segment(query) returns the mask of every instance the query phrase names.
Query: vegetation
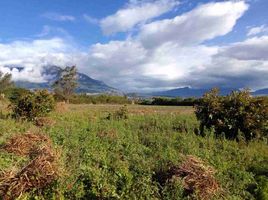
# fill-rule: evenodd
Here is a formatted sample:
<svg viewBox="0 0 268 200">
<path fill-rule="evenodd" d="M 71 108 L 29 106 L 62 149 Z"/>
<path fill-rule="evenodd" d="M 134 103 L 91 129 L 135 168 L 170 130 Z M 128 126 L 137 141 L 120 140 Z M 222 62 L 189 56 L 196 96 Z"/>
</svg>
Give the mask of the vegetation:
<svg viewBox="0 0 268 200">
<path fill-rule="evenodd" d="M 13 82 L 11 81 L 12 75 L 7 73 L 5 74 L 3 74 L 0 70 L 0 93 L 2 93 L 7 89 L 13 86 Z"/>
<path fill-rule="evenodd" d="M 11 102 L 12 116 L 17 119 L 23 119 L 27 120 L 32 121 L 36 120 L 37 117 L 41 117 L 45 116 L 54 109 L 55 104 L 53 96 L 46 90 L 39 90 L 37 91 L 28 93 L 19 97 L 17 101 L 11 101 Z"/>
<path fill-rule="evenodd" d="M 186 98 L 184 99 L 179 97 L 175 98 L 158 97 L 154 97 L 154 98 L 150 100 L 146 99 L 141 101 L 140 104 L 143 105 L 161 105 L 178 106 L 193 106 L 199 103 L 200 100 L 195 98 Z"/>
<path fill-rule="evenodd" d="M 38 128 L 30 120 L 18 121 L 11 118 L 0 118 L 0 196 L 5 199 L 33 199 L 40 200 L 47 199 L 174 199 L 250 199 L 263 200 L 267 199 L 268 181 L 268 139 L 264 129 L 258 129 L 263 139 L 243 140 L 230 140 L 224 137 L 218 137 L 217 128 L 203 127 L 204 136 L 200 137 L 198 129 L 203 120 L 199 121 L 195 115 L 193 107 L 129 105 L 125 106 L 117 105 L 61 104 L 59 105 L 68 107 L 64 109 L 57 109 L 46 114 L 53 124 L 44 124 Z M 249 111 L 253 121 L 260 118 L 254 118 L 255 111 L 258 113 L 263 99 L 248 98 L 245 92 L 231 94 L 227 97 L 219 97 L 215 91 L 206 95 L 197 109 L 201 113 L 207 112 L 218 107 L 218 103 L 225 108 L 236 109 L 240 111 L 237 116 L 242 116 Z M 36 105 L 38 99 L 50 99 L 50 94 L 44 91 L 22 95 L 17 102 L 24 99 L 32 103 L 23 105 Z M 9 113 L 8 104 L 0 100 L 0 108 L 4 114 Z M 107 121 L 107 113 L 112 116 Z M 255 106 L 255 102 L 261 103 Z M 233 120 L 231 115 L 229 120 Z"/>
<path fill-rule="evenodd" d="M 233 92 L 225 97 L 217 95 L 219 93 L 218 89 L 213 89 L 212 91 L 204 95 L 204 96 L 201 100 L 201 104 L 197 106 L 196 114 L 197 118 L 201 121 L 200 125 L 201 135 L 205 134 L 204 133 L 204 127 L 209 128 L 214 128 L 217 136 L 222 135 L 229 139 L 238 139 L 240 136 L 248 140 L 255 138 L 267 137 L 268 133 L 268 105 L 263 98 L 257 98 L 251 97 L 250 93 L 246 90 L 239 92 Z"/>
<path fill-rule="evenodd" d="M 74 95 L 70 98 L 70 103 L 77 104 L 130 104 L 131 102 L 127 97 L 123 96 L 105 95 L 106 94 L 96 95 L 78 94 Z"/>
<path fill-rule="evenodd" d="M 69 102 L 71 96 L 73 95 L 74 91 L 77 86 L 77 70 L 76 66 L 71 66 L 73 67 L 67 67 L 64 69 L 62 71 L 59 78 L 53 85 L 54 90 L 55 94 L 58 99 L 62 99 L 68 102 Z"/>
</svg>

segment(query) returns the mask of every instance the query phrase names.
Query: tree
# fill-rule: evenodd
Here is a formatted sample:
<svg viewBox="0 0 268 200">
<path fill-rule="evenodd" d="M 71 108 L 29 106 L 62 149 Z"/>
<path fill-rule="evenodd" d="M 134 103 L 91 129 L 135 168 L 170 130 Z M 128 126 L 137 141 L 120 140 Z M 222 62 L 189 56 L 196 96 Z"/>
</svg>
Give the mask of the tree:
<svg viewBox="0 0 268 200">
<path fill-rule="evenodd" d="M 12 75 L 8 73 L 4 74 L 0 71 L 0 93 L 2 93 L 7 89 L 13 86 L 13 82 L 11 81 Z"/>
<path fill-rule="evenodd" d="M 54 89 L 55 94 L 60 97 L 61 97 L 69 103 L 69 100 L 78 84 L 77 81 L 77 70 L 76 66 L 68 67 L 68 66 L 64 69 L 63 69 L 58 80 L 56 81 L 55 82 L 52 86 Z"/>
</svg>

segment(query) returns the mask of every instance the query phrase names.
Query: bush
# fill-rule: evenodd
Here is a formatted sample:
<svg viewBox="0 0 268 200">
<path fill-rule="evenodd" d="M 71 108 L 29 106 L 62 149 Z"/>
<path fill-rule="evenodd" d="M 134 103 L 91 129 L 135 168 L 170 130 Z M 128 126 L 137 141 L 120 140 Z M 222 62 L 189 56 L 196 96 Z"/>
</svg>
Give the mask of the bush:
<svg viewBox="0 0 268 200">
<path fill-rule="evenodd" d="M 198 120 L 200 120 L 200 131 L 203 136 L 204 132 L 204 128 L 214 128 L 217 136 L 224 134 L 226 138 L 231 139 L 238 139 L 238 137 L 242 135 L 247 141 L 254 138 L 260 138 L 267 135 L 268 108 L 267 104 L 263 98 L 255 98 L 251 96 L 248 90 L 237 92 L 233 92 L 229 95 L 225 97 L 219 95 L 219 89 L 213 89 L 212 91 L 204 95 L 204 97 L 200 100 L 200 104 L 196 108 L 196 115 Z"/>
<path fill-rule="evenodd" d="M 6 90 L 5 89 L 5 94 L 7 98 L 8 98 L 11 103 L 17 103 L 17 102 L 22 96 L 32 93 L 28 90 L 23 88 L 15 87 L 11 87 L 13 88 L 10 88 Z"/>
<path fill-rule="evenodd" d="M 113 119 L 116 120 L 121 120 L 128 119 L 128 110 L 126 105 L 123 106 L 119 108 L 120 109 L 115 112 L 113 113 L 108 113 L 108 116 L 105 118 L 109 120 Z"/>
<path fill-rule="evenodd" d="M 53 110 L 55 106 L 55 102 L 53 96 L 46 90 L 37 90 L 39 91 L 29 93 L 25 95 L 23 95 L 16 101 L 12 102 L 11 106 L 13 113 L 13 117 L 16 118 L 25 119 L 30 121 L 34 121 L 37 117 L 43 117 Z"/>
</svg>

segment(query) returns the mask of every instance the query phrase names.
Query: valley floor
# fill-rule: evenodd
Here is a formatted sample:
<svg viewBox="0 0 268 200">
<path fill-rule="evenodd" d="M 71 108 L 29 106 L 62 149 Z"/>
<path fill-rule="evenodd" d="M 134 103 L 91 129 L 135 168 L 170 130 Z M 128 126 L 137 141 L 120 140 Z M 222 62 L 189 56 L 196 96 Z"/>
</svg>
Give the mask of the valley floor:
<svg viewBox="0 0 268 200">
<path fill-rule="evenodd" d="M 179 169 L 186 159 L 190 157 L 199 160 L 205 173 L 210 171 L 217 185 L 214 191 L 210 191 L 211 196 L 205 198 L 210 199 L 266 199 L 268 185 L 265 178 L 268 172 L 268 147 L 266 141 L 239 142 L 213 138 L 213 131 L 207 131 L 207 137 L 202 137 L 197 134 L 199 124 L 194 115 L 194 107 L 177 107 L 128 105 L 126 113 L 118 113 L 122 105 L 73 105 L 59 104 L 54 112 L 38 127 L 29 122 L 20 122 L 4 117 L 5 112 L 1 114 L 0 125 L 0 143 L 2 147 L 13 137 L 29 133 L 41 133 L 51 138 L 54 149 L 59 153 L 58 164 L 60 174 L 54 183 L 41 190 L 31 190 L 21 195 L 19 199 L 185 199 L 200 198 L 200 191 L 194 186 L 185 190 L 185 177 L 175 173 L 171 174 L 170 169 Z M 1 148 L 0 153 L 0 167 L 2 175 L 11 170 L 15 171 L 24 167 L 29 163 L 29 157 L 7 152 Z M 4 180 L 0 178 L 0 193 L 2 184 Z M 210 183 L 202 183 L 205 188 Z"/>
</svg>

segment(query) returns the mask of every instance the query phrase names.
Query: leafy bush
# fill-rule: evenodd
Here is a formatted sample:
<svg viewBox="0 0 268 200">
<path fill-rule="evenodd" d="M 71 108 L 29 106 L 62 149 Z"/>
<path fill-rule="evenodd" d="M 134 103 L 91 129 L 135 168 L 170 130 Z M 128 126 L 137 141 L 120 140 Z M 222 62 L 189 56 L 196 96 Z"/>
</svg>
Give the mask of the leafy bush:
<svg viewBox="0 0 268 200">
<path fill-rule="evenodd" d="M 231 139 L 238 139 L 238 137 L 242 135 L 246 140 L 267 136 L 268 107 L 268 106 L 264 98 L 255 98 L 251 96 L 248 90 L 237 92 L 238 91 L 233 92 L 225 97 L 219 95 L 219 89 L 213 89 L 212 91 L 204 95 L 204 97 L 200 100 L 200 104 L 196 108 L 196 115 L 200 123 L 200 131 L 203 136 L 204 132 L 204 128 L 214 128 L 217 136 L 224 134 L 226 138 Z"/>
<path fill-rule="evenodd" d="M 11 103 L 17 103 L 19 99 L 23 96 L 32 93 L 28 90 L 23 88 L 15 87 L 11 87 L 13 88 L 10 88 L 6 90 L 5 89 L 5 94 L 7 98 L 8 98 Z"/>
<path fill-rule="evenodd" d="M 124 119 L 128 119 L 128 110 L 126 105 L 123 105 L 125 106 L 119 108 L 119 110 L 117 110 L 117 111 L 113 113 L 109 113 L 107 117 L 105 118 L 109 120 L 113 119 L 118 120 Z"/>
<path fill-rule="evenodd" d="M 13 113 L 13 117 L 16 118 L 27 119 L 25 120 L 33 121 L 38 117 L 43 117 L 45 116 L 54 109 L 55 104 L 53 96 L 46 90 L 37 90 L 39 91 L 29 93 L 25 95 L 23 95 L 16 101 L 12 102 L 11 106 Z"/>
</svg>

